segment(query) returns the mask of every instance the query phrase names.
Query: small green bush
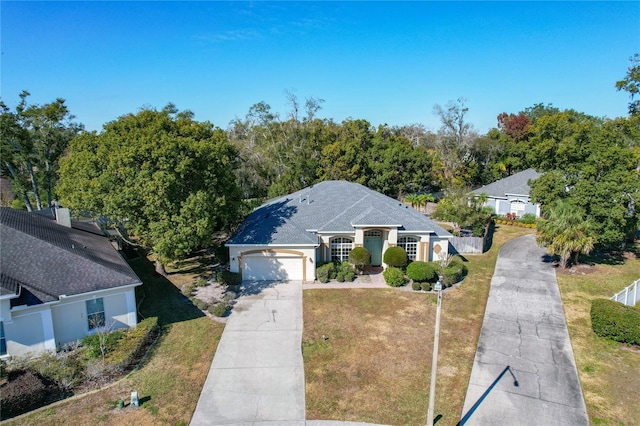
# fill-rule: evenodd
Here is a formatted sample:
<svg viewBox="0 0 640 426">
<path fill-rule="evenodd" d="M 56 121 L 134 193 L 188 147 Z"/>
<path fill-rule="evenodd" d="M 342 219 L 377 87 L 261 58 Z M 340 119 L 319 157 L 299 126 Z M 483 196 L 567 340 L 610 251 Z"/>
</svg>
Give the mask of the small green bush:
<svg viewBox="0 0 640 426">
<path fill-rule="evenodd" d="M 190 284 L 185 284 L 182 288 L 182 294 L 187 297 L 191 297 L 194 291 L 195 287 L 194 283 L 188 283 Z"/>
<path fill-rule="evenodd" d="M 208 312 L 217 317 L 223 317 L 227 314 L 228 306 L 224 303 L 219 303 L 211 305 L 208 309 Z"/>
<path fill-rule="evenodd" d="M 203 310 L 203 311 L 208 309 L 209 305 L 208 303 L 200 299 L 194 298 L 193 301 L 194 304 L 198 309 Z"/>
<path fill-rule="evenodd" d="M 520 219 L 520 220 L 522 223 L 530 225 L 531 224 L 535 224 L 537 219 L 535 215 L 531 213 L 525 213 Z"/>
<path fill-rule="evenodd" d="M 97 358 L 102 357 L 102 352 L 100 347 L 102 338 L 104 338 L 105 354 L 110 353 L 118 347 L 118 341 L 122 338 L 124 334 L 122 330 L 118 329 L 108 333 L 105 337 L 101 331 L 91 335 L 87 336 L 82 339 L 82 344 L 87 347 L 87 353 L 90 358 Z"/>
<path fill-rule="evenodd" d="M 608 338 L 623 343 L 640 346 L 640 308 L 627 306 L 615 301 L 607 299 L 597 299 L 592 301 L 590 315 L 591 313 L 592 328 L 598 336 Z"/>
<path fill-rule="evenodd" d="M 423 282 L 437 280 L 437 275 L 438 267 L 436 264 L 427 262 L 419 261 L 415 261 L 410 263 L 407 267 L 407 276 L 414 281 Z"/>
<path fill-rule="evenodd" d="M 350 263 L 345 261 L 336 266 L 336 278 L 341 282 L 347 281 L 348 282 L 353 281 L 355 277 L 355 271 L 354 266 Z M 341 274 L 344 281 L 339 280 L 337 276 Z"/>
<path fill-rule="evenodd" d="M 425 282 L 421 283 L 421 289 L 424 291 L 431 291 L 433 287 L 433 284 L 430 282 Z"/>
<path fill-rule="evenodd" d="M 371 256 L 368 250 L 364 247 L 355 247 L 349 254 L 349 261 L 361 272 L 364 268 L 364 267 L 369 265 L 371 261 Z"/>
<path fill-rule="evenodd" d="M 413 281 L 412 284 L 412 289 L 415 291 L 420 291 L 421 289 L 421 283 L 419 282 Z"/>
<path fill-rule="evenodd" d="M 449 287 L 454 284 L 462 280 L 466 275 L 468 271 L 467 267 L 462 263 L 454 258 L 450 263 L 442 272 L 443 278 L 443 288 Z"/>
<path fill-rule="evenodd" d="M 316 277 L 319 282 L 323 283 L 327 283 L 331 279 L 334 268 L 334 267 L 333 263 L 327 263 L 316 268 Z"/>
<path fill-rule="evenodd" d="M 398 246 L 394 246 L 388 248 L 384 253 L 383 258 L 383 262 L 388 265 L 392 267 L 403 268 L 407 263 L 407 256 L 406 252 L 403 247 Z"/>
<path fill-rule="evenodd" d="M 223 284 L 233 286 L 241 284 L 242 280 L 241 274 L 228 271 L 229 270 L 226 270 L 219 272 L 217 277 L 219 282 Z"/>
<path fill-rule="evenodd" d="M 343 272 L 341 271 L 339 272 L 338 272 L 336 276 L 336 280 L 339 282 L 345 282 L 345 277 Z"/>
<path fill-rule="evenodd" d="M 406 281 L 404 274 L 402 270 L 398 268 L 389 266 L 383 272 L 383 274 L 386 284 L 392 287 L 398 287 L 404 285 Z"/>
</svg>

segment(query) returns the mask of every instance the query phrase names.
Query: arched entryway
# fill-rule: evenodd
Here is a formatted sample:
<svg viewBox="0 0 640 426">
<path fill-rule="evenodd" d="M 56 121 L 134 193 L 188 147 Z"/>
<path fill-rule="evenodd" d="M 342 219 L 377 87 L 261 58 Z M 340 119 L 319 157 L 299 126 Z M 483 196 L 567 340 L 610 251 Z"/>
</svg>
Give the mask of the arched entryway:
<svg viewBox="0 0 640 426">
<path fill-rule="evenodd" d="M 369 230 L 364 232 L 364 247 L 368 250 L 371 255 L 371 266 L 378 266 L 382 265 L 382 254 L 383 246 L 384 242 L 382 236 L 382 231 L 378 230 Z"/>
</svg>

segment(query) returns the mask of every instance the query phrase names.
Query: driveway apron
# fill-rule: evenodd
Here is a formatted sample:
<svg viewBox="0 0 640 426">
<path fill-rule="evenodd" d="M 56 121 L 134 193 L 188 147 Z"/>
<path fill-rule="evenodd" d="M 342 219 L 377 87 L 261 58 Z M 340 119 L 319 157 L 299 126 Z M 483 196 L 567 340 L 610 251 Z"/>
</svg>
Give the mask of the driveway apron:
<svg viewBox="0 0 640 426">
<path fill-rule="evenodd" d="M 512 240 L 503 246 L 499 253 L 491 286 L 480 337 L 468 387 L 460 425 L 487 425 L 491 424 L 518 425 L 589 425 L 588 418 L 576 367 L 554 269 L 545 250 L 537 247 L 532 234 Z"/>
<path fill-rule="evenodd" d="M 304 424 L 305 414 L 304 371 L 301 347 L 303 326 L 302 319 L 302 284 L 298 282 L 282 283 L 244 283 L 242 295 L 238 300 L 226 325 L 190 425 L 271 424 Z"/>
</svg>

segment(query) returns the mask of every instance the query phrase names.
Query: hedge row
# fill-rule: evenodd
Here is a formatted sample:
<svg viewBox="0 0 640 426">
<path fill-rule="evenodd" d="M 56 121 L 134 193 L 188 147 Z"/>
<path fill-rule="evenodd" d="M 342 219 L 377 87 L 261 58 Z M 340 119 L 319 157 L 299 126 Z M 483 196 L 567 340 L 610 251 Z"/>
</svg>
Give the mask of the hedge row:
<svg viewBox="0 0 640 426">
<path fill-rule="evenodd" d="M 592 301 L 591 312 L 592 329 L 598 336 L 608 338 L 623 343 L 640 346 L 640 307 L 636 306 L 635 307 L 627 306 L 615 301 L 607 299 L 597 299 Z"/>
<path fill-rule="evenodd" d="M 535 223 L 531 224 L 527 224 L 522 222 L 516 221 L 506 220 L 500 219 L 496 219 L 495 222 L 497 224 L 509 225 L 519 227 L 534 229 L 536 228 L 536 224 Z"/>
<path fill-rule="evenodd" d="M 413 281 L 412 288 L 417 291 L 421 290 L 425 291 L 429 291 L 433 288 L 433 284 L 438 281 L 439 275 L 443 275 L 443 288 L 449 287 L 456 283 L 460 282 L 466 275 L 468 271 L 467 267 L 459 259 L 455 258 L 443 269 L 438 262 L 432 262 L 414 261 L 409 264 L 406 269 L 406 274 L 409 279 Z M 394 287 L 402 285 L 406 283 L 404 272 L 399 268 L 388 267 L 383 273 L 386 283 L 390 286 Z"/>
</svg>

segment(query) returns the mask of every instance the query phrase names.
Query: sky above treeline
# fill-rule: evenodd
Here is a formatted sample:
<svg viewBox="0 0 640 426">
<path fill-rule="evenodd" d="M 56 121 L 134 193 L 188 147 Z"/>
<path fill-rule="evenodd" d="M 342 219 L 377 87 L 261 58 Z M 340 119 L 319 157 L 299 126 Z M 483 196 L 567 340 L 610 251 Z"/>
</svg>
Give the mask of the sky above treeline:
<svg viewBox="0 0 640 426">
<path fill-rule="evenodd" d="M 496 126 L 496 116 L 502 112 L 515 113 L 540 102 L 563 109 L 570 108 L 595 116 L 612 118 L 627 115 L 628 94 L 616 91 L 614 84 L 625 76 L 631 55 L 640 52 L 640 2 L 333 2 L 209 1 L 171 2 L 49 1 L 4 1 L 0 2 L 1 34 L 1 98 L 13 109 L 21 91 L 30 91 L 29 103 L 43 104 L 64 97 L 73 115 L 89 130 L 100 130 L 103 124 L 142 107 L 161 108 L 171 101 L 178 109 L 194 111 L 196 120 L 209 121 L 224 129 L 234 117 L 243 118 L 253 104 L 264 101 L 284 119 L 289 111 L 287 92 L 296 95 L 302 105 L 307 97 L 325 100 L 317 117 L 341 121 L 348 118 L 365 119 L 375 126 L 386 124 L 392 126 L 419 123 L 434 131 L 440 126 L 432 106 L 465 97 L 470 121 L 481 134 Z"/>
</svg>

